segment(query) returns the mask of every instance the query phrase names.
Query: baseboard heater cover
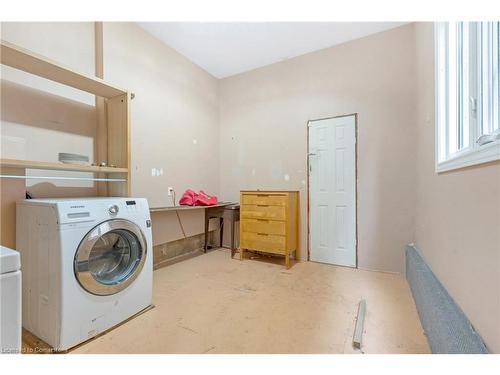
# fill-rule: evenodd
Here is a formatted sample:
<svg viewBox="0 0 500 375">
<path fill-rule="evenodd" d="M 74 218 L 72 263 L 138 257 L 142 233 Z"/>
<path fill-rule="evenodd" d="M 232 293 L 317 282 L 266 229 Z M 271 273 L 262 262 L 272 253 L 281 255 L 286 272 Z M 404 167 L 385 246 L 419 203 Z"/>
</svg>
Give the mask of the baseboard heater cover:
<svg viewBox="0 0 500 375">
<path fill-rule="evenodd" d="M 406 275 L 417 309 L 421 322 L 429 343 L 432 353 L 447 354 L 480 354 L 489 353 L 482 339 L 473 328 L 470 322 L 461 309 L 454 301 L 420 255 L 414 245 L 407 245 L 406 250 Z"/>
</svg>

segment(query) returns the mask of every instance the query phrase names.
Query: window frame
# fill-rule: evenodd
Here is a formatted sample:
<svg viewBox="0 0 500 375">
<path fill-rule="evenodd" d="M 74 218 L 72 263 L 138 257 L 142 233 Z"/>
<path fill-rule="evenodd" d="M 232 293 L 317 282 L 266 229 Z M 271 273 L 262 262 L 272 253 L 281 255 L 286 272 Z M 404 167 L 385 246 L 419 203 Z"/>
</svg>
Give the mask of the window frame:
<svg viewBox="0 0 500 375">
<path fill-rule="evenodd" d="M 434 28 L 435 74 L 435 169 L 437 173 L 463 168 L 496 160 L 500 160 L 500 139 L 480 146 L 477 141 L 482 132 L 482 101 L 483 95 L 481 91 L 482 76 L 479 72 L 482 67 L 481 50 L 477 47 L 481 41 L 480 31 L 482 26 L 479 22 L 472 28 L 469 37 L 475 38 L 475 48 L 471 48 L 470 43 L 467 47 L 471 54 L 468 62 L 469 68 L 469 81 L 468 85 L 469 97 L 465 102 L 469 105 L 466 112 L 470 115 L 467 120 L 469 142 L 461 149 L 451 154 L 448 151 L 450 142 L 448 110 L 449 112 L 448 81 L 449 72 L 448 59 L 448 23 L 435 23 Z M 470 106 L 473 99 L 475 106 Z M 475 107 L 475 117 L 472 114 Z M 460 129 L 456 128 L 457 134 Z M 444 47 L 440 45 L 444 42 Z"/>
</svg>

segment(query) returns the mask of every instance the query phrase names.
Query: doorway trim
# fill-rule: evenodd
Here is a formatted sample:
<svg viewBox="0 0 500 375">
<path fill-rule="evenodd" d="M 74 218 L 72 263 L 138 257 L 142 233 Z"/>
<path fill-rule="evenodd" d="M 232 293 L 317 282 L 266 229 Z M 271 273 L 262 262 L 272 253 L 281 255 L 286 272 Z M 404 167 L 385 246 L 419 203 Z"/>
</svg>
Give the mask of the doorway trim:
<svg viewBox="0 0 500 375">
<path fill-rule="evenodd" d="M 355 128 L 355 200 L 356 207 L 355 212 L 355 246 L 356 270 L 359 266 L 358 253 L 358 209 L 359 211 L 358 202 L 358 139 L 359 141 L 358 132 L 358 112 L 354 113 L 350 113 L 341 115 L 310 119 L 306 122 L 307 144 L 306 153 L 307 169 L 307 260 L 310 261 L 311 249 L 311 231 L 310 224 L 311 220 L 310 213 L 310 174 L 309 151 L 310 153 L 309 144 L 309 123 L 312 121 L 316 121 L 332 119 L 351 116 L 354 116 Z M 340 265 L 336 265 L 340 267 L 345 267 Z"/>
</svg>

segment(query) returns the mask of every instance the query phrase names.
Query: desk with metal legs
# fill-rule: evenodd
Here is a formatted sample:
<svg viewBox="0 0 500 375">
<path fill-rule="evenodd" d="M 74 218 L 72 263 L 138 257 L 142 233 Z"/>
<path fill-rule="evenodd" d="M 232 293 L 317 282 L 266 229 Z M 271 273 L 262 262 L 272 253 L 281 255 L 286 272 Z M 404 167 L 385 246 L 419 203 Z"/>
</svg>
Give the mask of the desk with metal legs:
<svg viewBox="0 0 500 375">
<path fill-rule="evenodd" d="M 204 252 L 206 253 L 208 249 L 208 243 L 209 225 L 210 219 L 219 218 L 220 228 L 220 247 L 223 247 L 223 223 L 225 218 L 230 222 L 231 230 L 231 256 L 233 256 L 236 249 L 235 244 L 235 224 L 239 219 L 240 207 L 238 203 L 228 202 L 219 202 L 218 204 L 211 206 L 173 206 L 150 208 L 150 212 L 155 212 L 178 211 L 198 209 L 204 209 L 205 213 L 204 242 Z"/>
</svg>

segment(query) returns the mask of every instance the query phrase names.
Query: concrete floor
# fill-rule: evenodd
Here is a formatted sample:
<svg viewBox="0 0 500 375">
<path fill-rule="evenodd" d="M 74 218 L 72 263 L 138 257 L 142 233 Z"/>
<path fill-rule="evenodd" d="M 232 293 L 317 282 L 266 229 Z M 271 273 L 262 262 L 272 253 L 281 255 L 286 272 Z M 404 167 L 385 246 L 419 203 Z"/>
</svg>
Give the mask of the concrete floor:
<svg viewBox="0 0 500 375">
<path fill-rule="evenodd" d="M 360 353 L 351 347 L 359 299 L 366 299 L 367 307 L 362 349 L 363 353 L 429 353 L 429 348 L 421 326 L 409 288 L 404 278 L 398 275 L 345 268 L 309 262 L 297 263 L 289 270 L 285 270 L 281 260 L 230 260 L 229 250 L 221 249 L 154 271 L 154 308 L 99 337 L 75 349 L 71 353 Z"/>
</svg>

